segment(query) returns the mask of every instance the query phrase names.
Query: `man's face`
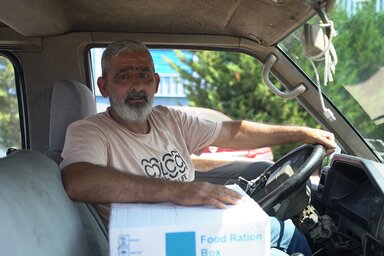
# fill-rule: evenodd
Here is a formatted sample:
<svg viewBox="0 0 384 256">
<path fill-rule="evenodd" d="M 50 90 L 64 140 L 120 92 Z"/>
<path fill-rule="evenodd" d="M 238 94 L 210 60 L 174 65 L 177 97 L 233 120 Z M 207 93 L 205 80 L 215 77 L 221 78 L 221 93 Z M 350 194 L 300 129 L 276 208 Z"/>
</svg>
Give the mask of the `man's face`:
<svg viewBox="0 0 384 256">
<path fill-rule="evenodd" d="M 112 57 L 107 76 L 99 86 L 102 95 L 106 97 L 109 96 L 111 107 L 121 118 L 127 121 L 132 122 L 145 120 L 150 112 L 153 104 L 153 98 L 158 89 L 159 82 L 159 78 L 158 74 L 154 73 L 152 64 L 150 58 L 146 52 L 123 52 L 118 55 Z"/>
</svg>

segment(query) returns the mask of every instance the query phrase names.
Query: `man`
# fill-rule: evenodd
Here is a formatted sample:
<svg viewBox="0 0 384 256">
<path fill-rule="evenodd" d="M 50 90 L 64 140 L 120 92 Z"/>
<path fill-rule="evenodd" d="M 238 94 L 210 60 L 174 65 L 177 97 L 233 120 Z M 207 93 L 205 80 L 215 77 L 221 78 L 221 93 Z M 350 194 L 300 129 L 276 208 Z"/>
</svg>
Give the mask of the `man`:
<svg viewBox="0 0 384 256">
<path fill-rule="evenodd" d="M 114 42 L 103 52 L 102 63 L 102 75 L 97 81 L 101 94 L 105 97 L 109 97 L 111 106 L 107 111 L 74 123 L 68 128 L 62 156 L 63 183 L 69 196 L 74 200 L 94 203 L 104 222 L 108 222 L 110 202 L 161 202 L 168 201 L 181 205 L 210 205 L 217 208 L 224 208 L 228 204 L 237 204 L 241 198 L 239 194 L 224 186 L 203 182 L 193 182 L 195 172 L 190 155 L 199 153 L 208 145 L 236 148 L 255 148 L 297 142 L 323 144 L 330 152 L 335 148 L 334 135 L 328 132 L 304 127 L 273 126 L 244 121 L 216 122 L 198 119 L 179 111 L 160 106 L 153 107 L 153 98 L 158 89 L 160 78 L 155 72 L 152 58 L 147 48 L 141 43 L 129 41 Z M 280 245 L 285 251 L 288 247 L 292 236 L 291 233 L 286 245 Z"/>
</svg>

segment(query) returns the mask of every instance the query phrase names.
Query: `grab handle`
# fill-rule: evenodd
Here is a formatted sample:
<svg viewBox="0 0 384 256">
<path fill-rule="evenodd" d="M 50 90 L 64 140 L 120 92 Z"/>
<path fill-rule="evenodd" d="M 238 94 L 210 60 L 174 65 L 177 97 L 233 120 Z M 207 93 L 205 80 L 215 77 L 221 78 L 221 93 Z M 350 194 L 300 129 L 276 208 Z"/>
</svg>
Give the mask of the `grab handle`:
<svg viewBox="0 0 384 256">
<path fill-rule="evenodd" d="M 284 92 L 281 91 L 270 81 L 269 76 L 270 71 L 272 66 L 276 63 L 277 59 L 276 55 L 270 54 L 267 59 L 263 67 L 262 73 L 263 77 L 264 80 L 266 84 L 274 94 L 281 97 L 285 99 L 289 99 L 297 96 L 305 92 L 307 89 L 303 84 L 299 84 L 296 88 L 290 91 Z"/>
</svg>

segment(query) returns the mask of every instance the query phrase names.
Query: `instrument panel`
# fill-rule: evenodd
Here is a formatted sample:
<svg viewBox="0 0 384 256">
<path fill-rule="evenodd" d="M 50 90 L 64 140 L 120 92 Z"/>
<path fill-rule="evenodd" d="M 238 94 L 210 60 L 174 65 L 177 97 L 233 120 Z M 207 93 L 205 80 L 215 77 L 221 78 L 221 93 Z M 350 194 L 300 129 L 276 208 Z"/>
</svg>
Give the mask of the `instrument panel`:
<svg viewBox="0 0 384 256">
<path fill-rule="evenodd" d="M 334 156 L 329 167 L 325 167 L 321 170 L 320 179 L 316 195 L 316 198 L 325 209 L 326 214 L 331 215 L 335 222 L 338 230 L 347 230 L 349 234 L 355 232 L 356 237 L 360 237 L 364 246 L 365 256 L 374 247 L 377 253 L 377 248 L 384 253 L 384 164 L 352 156 L 341 154 Z M 364 230 L 364 232 L 356 232 L 356 230 Z"/>
</svg>

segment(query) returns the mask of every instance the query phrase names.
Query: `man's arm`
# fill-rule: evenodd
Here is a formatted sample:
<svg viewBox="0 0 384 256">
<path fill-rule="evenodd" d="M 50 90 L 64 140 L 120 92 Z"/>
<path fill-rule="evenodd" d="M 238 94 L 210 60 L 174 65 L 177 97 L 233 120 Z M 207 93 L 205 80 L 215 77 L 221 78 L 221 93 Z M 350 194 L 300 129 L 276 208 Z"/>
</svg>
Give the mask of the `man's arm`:
<svg viewBox="0 0 384 256">
<path fill-rule="evenodd" d="M 85 162 L 69 164 L 62 170 L 63 182 L 65 188 L 70 198 L 76 201 L 95 203 L 128 202 L 149 202 L 153 203 L 169 201 L 181 205 L 210 205 L 217 208 L 225 208 L 225 204 L 235 204 L 241 199 L 241 195 L 234 191 L 223 186 L 202 182 L 177 182 L 133 175 L 118 171 L 112 168 L 100 166 Z"/>
<path fill-rule="evenodd" d="M 322 144 L 326 149 L 326 153 L 329 154 L 334 151 L 336 145 L 334 140 L 334 136 L 332 133 L 322 130 L 299 126 L 286 126 L 270 125 L 246 121 L 227 121 L 222 123 L 222 128 L 220 134 L 212 145 L 220 147 L 228 147 L 237 149 L 254 148 L 287 144 L 298 142 L 301 142 L 309 144 Z"/>
</svg>

